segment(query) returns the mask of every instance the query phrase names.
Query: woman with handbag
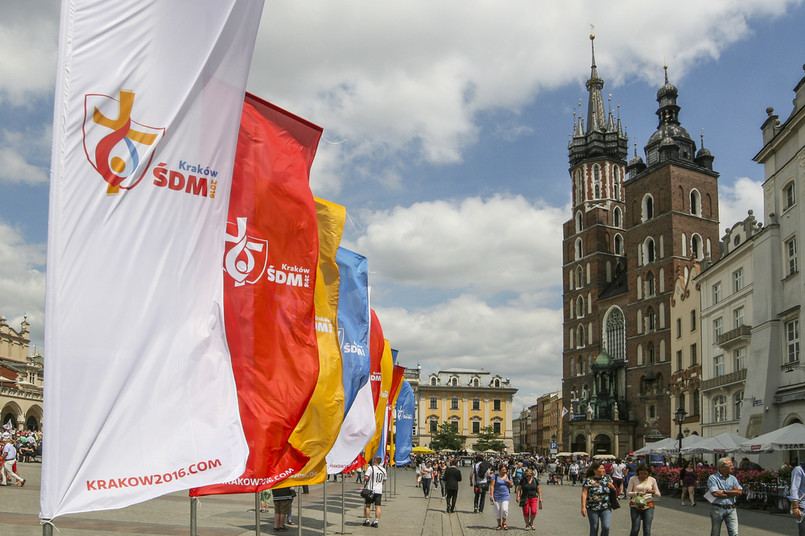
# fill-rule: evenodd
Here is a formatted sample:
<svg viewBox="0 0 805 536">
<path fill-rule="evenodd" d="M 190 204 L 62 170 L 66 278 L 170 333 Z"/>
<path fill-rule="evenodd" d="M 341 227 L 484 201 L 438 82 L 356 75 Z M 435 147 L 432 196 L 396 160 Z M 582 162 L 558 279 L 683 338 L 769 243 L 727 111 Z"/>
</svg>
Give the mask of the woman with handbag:
<svg viewBox="0 0 805 536">
<path fill-rule="evenodd" d="M 616 489 L 602 462 L 596 460 L 589 465 L 582 484 L 581 503 L 581 515 L 588 518 L 590 536 L 598 536 L 600 526 L 600 536 L 609 536 L 612 512 L 612 497 L 616 494 Z"/>
<path fill-rule="evenodd" d="M 649 466 L 645 464 L 640 464 L 637 468 L 637 475 L 631 478 L 627 487 L 627 495 L 630 499 L 631 528 L 630 536 L 637 536 L 640 530 L 641 520 L 643 527 L 643 536 L 650 536 L 652 523 L 655 509 L 653 499 L 661 496 L 658 485 L 654 477 L 650 476 L 651 470 Z"/>
<path fill-rule="evenodd" d="M 530 468 L 525 470 L 524 475 L 521 479 L 516 489 L 516 497 L 519 505 L 523 510 L 523 514 L 526 527 L 526 530 L 535 530 L 534 521 L 537 514 L 537 510 L 542 508 L 542 501 L 543 501 L 541 489 L 539 482 L 535 477 L 533 472 Z"/>
<path fill-rule="evenodd" d="M 508 467 L 502 464 L 498 470 L 498 474 L 493 476 L 489 485 L 490 499 L 493 504 L 497 525 L 496 530 L 508 530 L 509 528 L 506 522 L 508 515 L 508 508 L 510 497 L 510 490 L 513 486 L 513 482 L 508 475 Z"/>
</svg>

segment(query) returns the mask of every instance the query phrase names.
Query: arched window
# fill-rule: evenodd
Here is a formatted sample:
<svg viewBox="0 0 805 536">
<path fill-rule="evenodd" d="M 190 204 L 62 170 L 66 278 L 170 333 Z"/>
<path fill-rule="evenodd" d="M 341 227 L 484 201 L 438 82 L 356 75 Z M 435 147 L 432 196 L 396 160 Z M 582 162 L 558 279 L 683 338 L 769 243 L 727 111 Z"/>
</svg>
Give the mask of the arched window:
<svg viewBox="0 0 805 536">
<path fill-rule="evenodd" d="M 624 251 L 623 240 L 622 236 L 620 234 L 616 234 L 614 240 L 614 253 L 617 255 L 624 255 Z"/>
<path fill-rule="evenodd" d="M 585 333 L 583 325 L 579 325 L 577 329 L 577 347 L 579 348 L 584 347 L 585 343 Z"/>
<path fill-rule="evenodd" d="M 626 356 L 625 343 L 625 322 L 623 313 L 620 308 L 614 307 L 607 312 L 605 323 L 606 334 L 605 332 L 606 350 L 613 360 L 624 360 Z"/>
<path fill-rule="evenodd" d="M 578 296 L 577 300 L 576 301 L 576 313 L 578 318 L 582 318 L 584 315 L 585 310 L 584 307 L 584 300 L 582 296 Z"/>
<path fill-rule="evenodd" d="M 656 329 L 656 315 L 654 310 L 652 307 L 648 307 L 646 311 L 646 328 L 647 332 L 654 332 Z"/>
<path fill-rule="evenodd" d="M 582 174 L 581 170 L 577 170 L 575 176 L 575 202 L 577 205 L 583 202 L 583 181 Z"/>
<path fill-rule="evenodd" d="M 644 241 L 645 251 L 644 259 L 646 264 L 654 262 L 656 260 L 655 245 L 654 238 L 649 237 Z"/>
<path fill-rule="evenodd" d="M 581 232 L 583 229 L 583 221 L 582 214 L 579 210 L 576 214 L 575 219 L 575 223 L 576 233 Z"/>
<path fill-rule="evenodd" d="M 458 384 L 458 378 L 456 377 L 451 377 L 449 385 L 452 386 L 457 386 Z"/>
<path fill-rule="evenodd" d="M 594 198 L 598 200 L 601 196 L 601 177 L 600 166 L 596 164 L 593 167 L 593 176 Z"/>
<path fill-rule="evenodd" d="M 430 385 L 433 386 L 437 385 L 437 378 L 435 377 L 431 377 L 430 380 Z"/>
<path fill-rule="evenodd" d="M 701 216 L 701 197 L 699 193 L 696 189 L 692 189 L 690 193 L 690 213 L 694 215 Z"/>
<path fill-rule="evenodd" d="M 654 346 L 652 342 L 649 342 L 647 346 L 647 364 L 651 364 L 655 363 L 655 351 Z"/>
<path fill-rule="evenodd" d="M 584 277 L 583 270 L 581 266 L 576 267 L 576 287 L 581 289 L 584 285 Z"/>
<path fill-rule="evenodd" d="M 702 238 L 697 234 L 693 234 L 691 238 L 691 253 L 696 260 L 701 260 L 703 257 Z"/>
<path fill-rule="evenodd" d="M 496 378 L 494 381 L 494 387 L 499 388 L 500 386 L 500 379 Z"/>
<path fill-rule="evenodd" d="M 613 198 L 616 200 L 620 200 L 620 187 L 621 177 L 620 168 L 616 165 L 614 168 L 613 191 Z"/>
<path fill-rule="evenodd" d="M 576 260 L 580 260 L 583 256 L 583 243 L 581 238 L 580 237 L 576 239 L 575 248 L 575 255 Z"/>
<path fill-rule="evenodd" d="M 654 207 L 653 198 L 650 194 L 646 194 L 643 198 L 642 207 L 642 221 L 644 222 L 654 218 Z"/>
<path fill-rule="evenodd" d="M 570 369 L 570 375 L 571 377 L 576 375 L 576 365 L 575 358 L 571 357 L 569 365 Z"/>
<path fill-rule="evenodd" d="M 616 206 L 613 212 L 613 220 L 614 226 L 619 228 L 622 227 L 622 212 L 620 208 Z"/>
<path fill-rule="evenodd" d="M 653 275 L 650 271 L 646 276 L 646 297 L 653 297 L 656 293 L 655 284 L 655 280 Z"/>
<path fill-rule="evenodd" d="M 476 378 L 473 378 L 471 383 L 473 387 L 479 387 L 480 383 L 479 378 L 475 377 Z"/>
</svg>

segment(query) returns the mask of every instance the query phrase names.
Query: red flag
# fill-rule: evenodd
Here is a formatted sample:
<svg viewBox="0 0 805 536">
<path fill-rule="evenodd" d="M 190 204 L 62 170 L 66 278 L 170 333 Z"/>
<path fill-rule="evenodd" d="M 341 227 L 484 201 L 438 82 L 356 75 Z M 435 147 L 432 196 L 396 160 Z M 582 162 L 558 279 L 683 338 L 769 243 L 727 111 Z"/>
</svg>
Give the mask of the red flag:
<svg viewBox="0 0 805 536">
<path fill-rule="evenodd" d="M 316 385 L 319 369 L 319 360 L 315 326 L 314 293 L 319 250 L 316 209 L 308 183 L 310 170 L 322 129 L 252 95 L 247 94 L 243 109 L 229 210 L 226 253 L 224 261 L 226 331 L 238 393 L 241 417 L 250 452 L 245 473 L 237 481 L 190 490 L 192 496 L 226 493 L 256 492 L 268 488 L 301 469 L 307 461 L 306 456 L 288 444 L 288 440 L 305 409 Z"/>
</svg>

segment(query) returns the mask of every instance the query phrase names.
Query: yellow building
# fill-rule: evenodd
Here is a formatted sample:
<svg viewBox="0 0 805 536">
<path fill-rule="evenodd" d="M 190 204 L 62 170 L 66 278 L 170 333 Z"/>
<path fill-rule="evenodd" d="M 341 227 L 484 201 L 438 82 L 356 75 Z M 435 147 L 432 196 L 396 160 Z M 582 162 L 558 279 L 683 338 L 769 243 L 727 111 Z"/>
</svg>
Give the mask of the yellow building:
<svg viewBox="0 0 805 536">
<path fill-rule="evenodd" d="M 512 452 L 514 446 L 512 428 L 512 399 L 517 390 L 511 387 L 509 379 L 483 370 L 465 369 L 450 369 L 431 374 L 425 379 L 421 379 L 416 392 L 416 434 L 419 445 L 428 446 L 433 433 L 437 432 L 440 424 L 445 423 L 453 424 L 464 441 L 464 449 L 470 451 L 477 440 L 479 432 L 487 426 L 491 426 L 506 445 L 507 451 Z"/>
<path fill-rule="evenodd" d="M 5 425 L 10 421 L 14 429 L 21 430 L 41 430 L 43 411 L 43 360 L 41 355 L 29 355 L 30 338 L 29 324 L 25 318 L 21 321 L 21 328 L 18 332 L 9 326 L 5 317 L 0 316 L 0 414 L 1 424 Z"/>
</svg>

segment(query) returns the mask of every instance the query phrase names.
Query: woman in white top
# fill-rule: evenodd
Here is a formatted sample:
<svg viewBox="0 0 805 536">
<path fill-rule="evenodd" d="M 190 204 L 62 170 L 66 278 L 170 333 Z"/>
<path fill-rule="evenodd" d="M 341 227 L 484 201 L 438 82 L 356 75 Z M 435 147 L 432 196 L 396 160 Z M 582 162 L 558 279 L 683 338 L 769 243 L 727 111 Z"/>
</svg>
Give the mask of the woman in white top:
<svg viewBox="0 0 805 536">
<path fill-rule="evenodd" d="M 430 490 L 431 485 L 434 471 L 432 461 L 428 461 L 420 468 L 422 488 L 425 498 L 429 498 Z"/>
<path fill-rule="evenodd" d="M 655 509 L 653 500 L 661 496 L 657 482 L 651 475 L 651 469 L 647 464 L 642 464 L 637 467 L 637 474 L 630 479 L 627 486 L 627 495 L 630 499 L 631 528 L 630 536 L 637 536 L 639 532 L 641 521 L 643 526 L 643 536 L 651 536 L 651 526 L 653 519 Z"/>
</svg>

